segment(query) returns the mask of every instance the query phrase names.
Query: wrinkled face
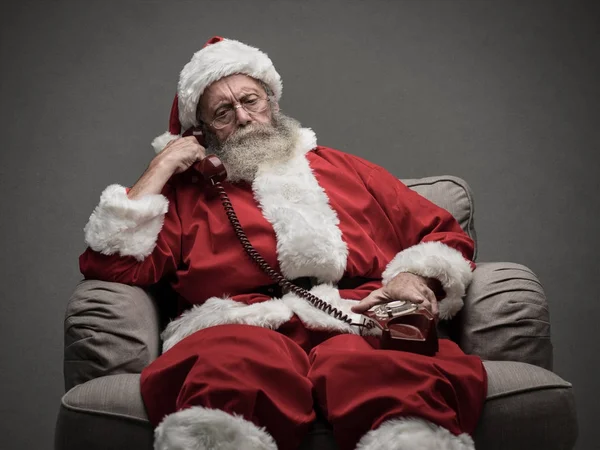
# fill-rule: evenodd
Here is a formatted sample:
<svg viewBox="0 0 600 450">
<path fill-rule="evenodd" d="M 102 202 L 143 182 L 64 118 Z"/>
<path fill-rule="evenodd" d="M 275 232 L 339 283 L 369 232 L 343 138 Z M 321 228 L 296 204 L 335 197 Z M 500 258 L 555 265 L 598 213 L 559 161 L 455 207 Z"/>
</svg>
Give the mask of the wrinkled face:
<svg viewBox="0 0 600 450">
<path fill-rule="evenodd" d="M 242 74 L 235 74 L 223 78 L 213 83 L 203 92 L 198 105 L 199 118 L 215 135 L 219 142 L 223 142 L 233 133 L 240 128 L 245 127 L 254 123 L 265 124 L 271 123 L 272 117 L 272 109 L 277 111 L 278 105 L 273 101 L 262 112 L 249 112 L 242 106 L 249 105 L 254 101 L 261 101 L 267 98 L 267 94 L 261 84 L 253 78 Z M 218 129 L 218 119 L 228 115 L 231 114 L 231 122 L 223 127 Z"/>
</svg>

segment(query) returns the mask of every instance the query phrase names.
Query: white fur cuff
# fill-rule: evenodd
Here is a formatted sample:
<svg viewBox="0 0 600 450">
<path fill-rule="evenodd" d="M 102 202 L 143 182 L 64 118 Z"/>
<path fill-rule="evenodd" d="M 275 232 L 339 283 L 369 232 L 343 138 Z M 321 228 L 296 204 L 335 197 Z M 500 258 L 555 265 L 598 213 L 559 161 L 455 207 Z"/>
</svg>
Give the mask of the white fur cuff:
<svg viewBox="0 0 600 450">
<path fill-rule="evenodd" d="M 220 410 L 200 407 L 191 407 L 166 416 L 156 429 L 154 450 L 187 450 L 191 449 L 200 450 L 278 450 L 273 439 L 264 428 L 259 427 L 240 416 L 232 415 Z"/>
<path fill-rule="evenodd" d="M 440 319 L 451 319 L 463 306 L 462 298 L 465 294 L 466 290 L 472 279 L 472 271 L 469 261 L 458 251 L 440 242 L 423 242 L 399 252 L 389 264 L 383 274 L 383 284 L 385 285 L 398 274 L 404 272 L 410 272 L 425 277 L 439 280 L 445 291 L 446 297 L 439 302 Z"/>
<path fill-rule="evenodd" d="M 394 450 L 398 449 L 407 450 L 442 449 L 447 450 L 475 450 L 474 442 L 468 434 L 464 433 L 458 436 L 453 435 L 447 430 L 423 419 L 411 417 L 407 418 L 393 419 L 383 423 L 380 427 L 365 434 L 358 443 L 356 450 Z"/>
<path fill-rule="evenodd" d="M 133 256 L 140 261 L 152 253 L 159 233 L 162 228 L 164 217 L 168 209 L 168 200 L 162 195 L 147 195 L 138 199 L 129 199 L 123 186 L 115 184 L 107 187 L 103 192 L 98 205 L 91 215 L 84 229 L 86 244 L 95 251 L 108 255 L 118 253 L 122 256 Z"/>
</svg>

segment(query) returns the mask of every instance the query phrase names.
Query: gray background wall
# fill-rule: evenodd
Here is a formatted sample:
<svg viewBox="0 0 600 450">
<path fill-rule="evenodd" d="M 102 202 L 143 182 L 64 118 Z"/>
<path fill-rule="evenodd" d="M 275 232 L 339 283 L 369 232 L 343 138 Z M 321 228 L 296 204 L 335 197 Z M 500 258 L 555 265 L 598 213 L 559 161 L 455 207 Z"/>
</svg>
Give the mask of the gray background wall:
<svg viewBox="0 0 600 450">
<path fill-rule="evenodd" d="M 84 250 L 82 229 L 102 190 L 108 183 L 132 184 L 152 157 L 151 138 L 164 132 L 179 70 L 206 39 L 216 34 L 242 40 L 268 52 L 284 79 L 283 109 L 316 131 L 320 143 L 368 158 L 404 178 L 451 173 L 465 178 L 474 189 L 477 207 L 476 222 L 479 235 L 479 261 L 516 261 L 532 267 L 544 284 L 551 308 L 556 372 L 575 385 L 581 432 L 578 449 L 600 448 L 594 428 L 600 415 L 597 384 L 599 343 L 596 331 L 600 309 L 597 284 L 600 216 L 597 152 L 600 148 L 600 9 L 597 2 L 509 1 L 214 1 L 206 2 L 127 2 L 7 1 L 0 6 L 1 44 L 0 126 L 3 143 L 0 158 L 2 264 L 0 406 L 2 448 L 29 449 L 51 448 L 54 423 L 62 390 L 62 323 L 65 304 L 79 278 L 77 256 Z"/>
</svg>

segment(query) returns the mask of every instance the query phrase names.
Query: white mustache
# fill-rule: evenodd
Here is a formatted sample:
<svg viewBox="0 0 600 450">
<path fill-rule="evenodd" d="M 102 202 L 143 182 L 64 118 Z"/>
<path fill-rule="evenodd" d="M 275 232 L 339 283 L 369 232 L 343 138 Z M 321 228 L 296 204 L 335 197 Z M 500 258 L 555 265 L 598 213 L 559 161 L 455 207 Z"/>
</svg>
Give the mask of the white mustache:
<svg viewBox="0 0 600 450">
<path fill-rule="evenodd" d="M 240 127 L 231 134 L 226 140 L 223 144 L 238 143 L 244 140 L 243 139 L 252 137 L 265 136 L 263 137 L 274 135 L 276 131 L 272 125 L 268 124 L 251 124 L 243 127 Z"/>
</svg>

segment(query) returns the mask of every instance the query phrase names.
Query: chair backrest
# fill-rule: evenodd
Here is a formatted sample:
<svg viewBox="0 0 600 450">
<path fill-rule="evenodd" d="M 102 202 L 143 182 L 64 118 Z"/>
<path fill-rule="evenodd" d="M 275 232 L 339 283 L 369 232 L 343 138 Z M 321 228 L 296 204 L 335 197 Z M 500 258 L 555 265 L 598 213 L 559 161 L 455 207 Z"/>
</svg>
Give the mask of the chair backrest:
<svg viewBox="0 0 600 450">
<path fill-rule="evenodd" d="M 472 238 L 475 243 L 475 257 L 477 253 L 477 241 L 474 220 L 474 203 L 471 189 L 465 180 L 458 177 L 445 175 L 414 179 L 400 179 L 404 184 L 432 202 L 451 213 L 466 233 Z"/>
</svg>

